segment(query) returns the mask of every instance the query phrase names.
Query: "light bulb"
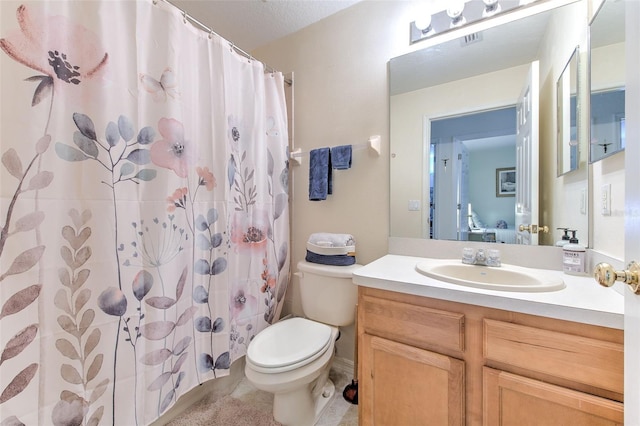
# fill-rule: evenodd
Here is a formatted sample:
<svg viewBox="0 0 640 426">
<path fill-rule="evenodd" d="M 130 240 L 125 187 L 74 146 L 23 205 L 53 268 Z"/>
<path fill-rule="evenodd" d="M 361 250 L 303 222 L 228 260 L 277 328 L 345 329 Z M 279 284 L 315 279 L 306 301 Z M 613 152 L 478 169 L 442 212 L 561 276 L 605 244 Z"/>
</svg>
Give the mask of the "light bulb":
<svg viewBox="0 0 640 426">
<path fill-rule="evenodd" d="M 428 32 L 431 30 L 431 26 L 432 18 L 430 14 L 426 14 L 428 15 L 423 15 L 415 20 L 414 25 L 415 23 L 416 29 L 417 28 L 424 33 Z"/>
<path fill-rule="evenodd" d="M 464 9 L 464 1 L 457 0 L 455 1 L 451 1 L 447 9 L 447 14 L 452 20 L 460 17 L 461 16 Z"/>
<path fill-rule="evenodd" d="M 451 22 L 450 27 L 452 28 L 464 25 L 467 22 L 463 15 L 464 5 L 464 1 L 460 0 L 455 1 L 451 1 L 446 11 L 447 15 L 451 18 Z"/>
<path fill-rule="evenodd" d="M 499 0 L 483 0 L 485 7 L 482 14 L 483 18 L 490 17 L 502 11 L 501 6 L 498 1 Z"/>
</svg>

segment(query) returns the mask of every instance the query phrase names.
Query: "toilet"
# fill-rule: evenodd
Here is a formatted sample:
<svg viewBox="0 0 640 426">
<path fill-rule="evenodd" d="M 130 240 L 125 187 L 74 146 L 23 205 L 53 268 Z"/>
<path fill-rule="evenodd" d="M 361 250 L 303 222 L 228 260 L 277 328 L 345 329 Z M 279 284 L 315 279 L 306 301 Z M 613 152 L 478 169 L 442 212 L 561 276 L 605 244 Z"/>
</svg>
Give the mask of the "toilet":
<svg viewBox="0 0 640 426">
<path fill-rule="evenodd" d="M 305 318 L 295 317 L 278 322 L 258 333 L 250 343 L 247 350 L 245 369 L 245 376 L 256 388 L 274 394 L 273 413 L 275 420 L 285 425 L 306 426 L 315 424 L 324 409 L 335 393 L 335 387 L 328 376 L 334 354 L 335 342 L 339 335 L 339 327 L 352 324 L 355 320 L 355 308 L 357 301 L 357 287 L 352 281 L 352 273 L 362 265 L 337 266 L 320 264 L 302 261 L 297 264 L 302 305 Z"/>
</svg>

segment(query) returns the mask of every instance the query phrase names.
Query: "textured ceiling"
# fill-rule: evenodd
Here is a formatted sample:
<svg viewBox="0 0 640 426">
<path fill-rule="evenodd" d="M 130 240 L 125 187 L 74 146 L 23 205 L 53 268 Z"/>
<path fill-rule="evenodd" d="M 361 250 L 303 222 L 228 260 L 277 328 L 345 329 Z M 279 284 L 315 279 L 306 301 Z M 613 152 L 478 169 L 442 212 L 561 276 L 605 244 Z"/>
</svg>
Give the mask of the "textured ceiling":
<svg viewBox="0 0 640 426">
<path fill-rule="evenodd" d="M 215 32 L 245 51 L 249 52 L 270 42 L 297 31 L 358 2 L 359 0 L 168 0 L 174 5 L 210 28 Z"/>
</svg>

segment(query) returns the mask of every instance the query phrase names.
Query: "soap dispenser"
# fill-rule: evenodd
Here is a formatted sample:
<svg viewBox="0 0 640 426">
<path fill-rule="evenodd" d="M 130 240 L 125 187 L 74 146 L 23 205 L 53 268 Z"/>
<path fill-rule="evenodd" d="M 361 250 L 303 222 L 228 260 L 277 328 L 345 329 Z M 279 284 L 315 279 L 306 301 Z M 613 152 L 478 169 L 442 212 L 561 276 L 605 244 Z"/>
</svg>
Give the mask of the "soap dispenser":
<svg viewBox="0 0 640 426">
<path fill-rule="evenodd" d="M 563 245 L 563 270 L 565 274 L 580 275 L 584 275 L 586 270 L 585 259 L 586 249 L 579 242 L 576 236 L 576 230 L 567 230 L 572 233 L 572 235 L 567 244 Z"/>
<path fill-rule="evenodd" d="M 563 230 L 563 234 L 560 241 L 559 239 L 555 244 L 555 246 L 560 247 L 562 247 L 569 243 L 570 243 L 569 228 L 556 228 L 559 230 Z"/>
</svg>

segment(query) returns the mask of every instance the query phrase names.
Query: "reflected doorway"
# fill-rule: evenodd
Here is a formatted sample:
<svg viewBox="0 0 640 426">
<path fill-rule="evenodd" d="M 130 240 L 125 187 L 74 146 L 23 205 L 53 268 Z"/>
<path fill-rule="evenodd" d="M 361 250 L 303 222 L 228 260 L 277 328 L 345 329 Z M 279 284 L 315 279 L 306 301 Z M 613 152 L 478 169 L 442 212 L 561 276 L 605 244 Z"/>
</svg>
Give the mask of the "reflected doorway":
<svg viewBox="0 0 640 426">
<path fill-rule="evenodd" d="M 515 243 L 515 198 L 510 191 L 504 191 L 500 183 L 500 178 L 516 167 L 516 106 L 501 108 L 430 120 L 429 185 L 429 238 L 451 240 L 463 240 L 511 243 Z"/>
</svg>

